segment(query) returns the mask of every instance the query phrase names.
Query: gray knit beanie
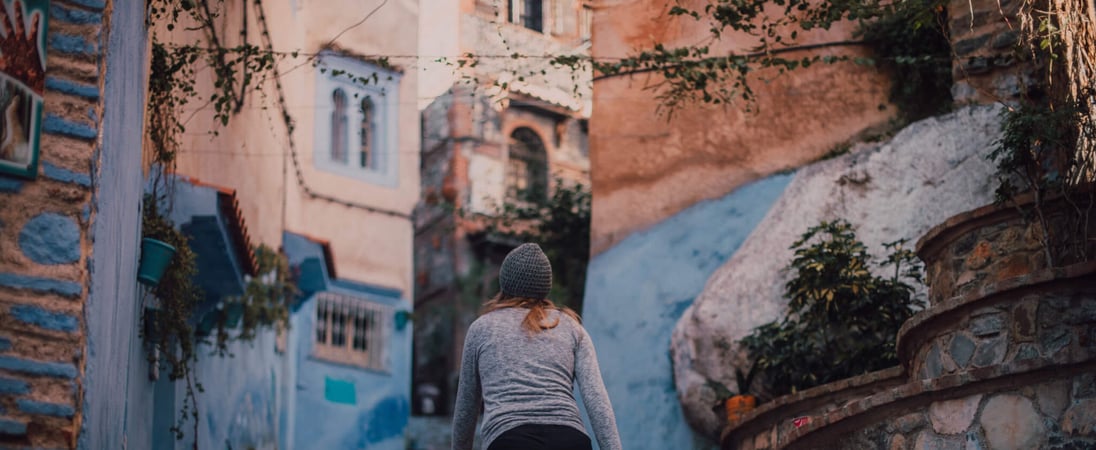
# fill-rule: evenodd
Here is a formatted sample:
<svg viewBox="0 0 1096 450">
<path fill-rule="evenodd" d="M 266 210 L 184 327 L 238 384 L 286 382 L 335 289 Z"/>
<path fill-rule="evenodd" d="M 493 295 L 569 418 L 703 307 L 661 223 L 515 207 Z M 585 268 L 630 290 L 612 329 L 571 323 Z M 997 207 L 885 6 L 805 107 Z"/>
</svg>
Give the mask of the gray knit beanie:
<svg viewBox="0 0 1096 450">
<path fill-rule="evenodd" d="M 502 263 L 499 275 L 499 282 L 502 293 L 509 296 L 535 299 L 539 300 L 547 298 L 552 284 L 552 271 L 550 261 L 538 245 L 531 243 L 525 243 L 512 250 L 506 257 Z"/>
</svg>

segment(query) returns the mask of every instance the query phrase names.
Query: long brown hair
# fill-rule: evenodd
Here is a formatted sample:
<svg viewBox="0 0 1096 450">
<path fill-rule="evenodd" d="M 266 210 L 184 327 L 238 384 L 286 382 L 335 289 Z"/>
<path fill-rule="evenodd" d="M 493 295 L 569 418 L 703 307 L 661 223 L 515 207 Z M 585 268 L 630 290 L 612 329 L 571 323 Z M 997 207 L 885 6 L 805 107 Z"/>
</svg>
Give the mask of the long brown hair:
<svg viewBox="0 0 1096 450">
<path fill-rule="evenodd" d="M 577 323 L 581 324 L 581 318 L 576 312 L 566 306 L 560 307 L 555 305 L 550 299 L 535 299 L 505 295 L 501 292 L 485 303 L 481 311 L 481 315 L 504 308 L 525 308 L 529 310 L 522 323 L 523 328 L 531 335 L 558 326 L 559 322 L 559 317 L 552 323 L 546 323 L 548 319 L 548 312 L 552 310 L 558 310 L 575 320 Z"/>
</svg>

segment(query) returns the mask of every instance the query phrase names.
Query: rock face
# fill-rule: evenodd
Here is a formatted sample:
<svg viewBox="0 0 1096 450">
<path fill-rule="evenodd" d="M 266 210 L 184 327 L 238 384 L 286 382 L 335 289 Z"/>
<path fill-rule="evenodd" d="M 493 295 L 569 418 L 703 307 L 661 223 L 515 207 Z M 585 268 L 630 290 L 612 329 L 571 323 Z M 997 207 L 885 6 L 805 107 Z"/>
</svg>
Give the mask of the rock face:
<svg viewBox="0 0 1096 450">
<path fill-rule="evenodd" d="M 703 292 L 685 312 L 673 332 L 671 348 L 676 388 L 687 419 L 697 430 L 714 437 L 722 421 L 710 410 L 716 395 L 705 383 L 714 379 L 735 390 L 735 368 L 744 366 L 745 358 L 736 342 L 757 326 L 779 318 L 784 309 L 783 286 L 789 275 L 784 269 L 793 256 L 789 246 L 808 228 L 824 220 L 844 218 L 857 227 L 857 237 L 867 244 L 871 254 L 880 259 L 884 254 L 882 243 L 907 238 L 911 248 L 922 234 L 954 214 L 992 202 L 994 165 L 985 158 L 999 133 L 999 108 L 988 106 L 965 107 L 951 114 L 914 123 L 897 134 L 890 142 L 860 146 L 847 155 L 802 168 L 764 219 L 733 256 L 710 277 Z"/>
</svg>

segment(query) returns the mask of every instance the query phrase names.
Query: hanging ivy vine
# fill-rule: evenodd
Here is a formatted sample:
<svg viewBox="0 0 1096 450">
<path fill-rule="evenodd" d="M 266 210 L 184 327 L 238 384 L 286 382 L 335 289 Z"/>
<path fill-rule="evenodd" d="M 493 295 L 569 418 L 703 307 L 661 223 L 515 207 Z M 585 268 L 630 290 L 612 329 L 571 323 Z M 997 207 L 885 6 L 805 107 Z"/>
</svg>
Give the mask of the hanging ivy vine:
<svg viewBox="0 0 1096 450">
<path fill-rule="evenodd" d="M 223 13 L 224 1 L 154 0 L 149 3 L 151 38 L 151 53 L 146 126 L 152 170 L 152 193 L 145 199 L 142 220 L 142 236 L 161 240 L 175 247 L 177 252 L 159 284 L 146 295 L 141 336 L 145 343 L 152 378 L 163 372 L 171 382 L 183 380 L 185 391 L 178 415 L 171 429 L 179 441 L 185 437 L 184 426 L 193 424 L 193 448 L 198 449 L 199 414 L 197 396 L 203 389 L 193 370 L 199 358 L 198 344 L 211 345 L 216 356 L 228 356 L 231 343 L 254 340 L 261 329 L 288 328 L 289 304 L 296 294 L 285 256 L 264 245 L 252 249 L 256 256 L 258 277 L 246 277 L 244 295 L 221 300 L 211 315 L 216 332 L 207 338 L 196 337 L 195 323 L 204 318 L 196 317 L 199 306 L 209 300 L 193 281 L 197 274 L 196 259 L 188 238 L 167 219 L 172 207 L 174 172 L 180 147 L 180 137 L 186 130 L 188 117 L 184 115 L 184 107 L 199 105 L 191 116 L 208 111 L 215 125 L 209 132 L 216 135 L 220 126 L 227 126 L 233 116 L 241 110 L 249 91 L 261 89 L 264 80 L 272 75 L 276 55 L 246 41 L 246 1 L 244 9 L 244 43 L 227 48 L 218 32 L 218 19 Z M 184 30 L 198 34 L 195 42 L 180 45 L 166 35 Z M 199 90 L 195 80 L 200 69 L 207 69 L 213 78 L 210 90 Z M 241 311 L 239 326 L 229 322 L 232 310 Z"/>
</svg>

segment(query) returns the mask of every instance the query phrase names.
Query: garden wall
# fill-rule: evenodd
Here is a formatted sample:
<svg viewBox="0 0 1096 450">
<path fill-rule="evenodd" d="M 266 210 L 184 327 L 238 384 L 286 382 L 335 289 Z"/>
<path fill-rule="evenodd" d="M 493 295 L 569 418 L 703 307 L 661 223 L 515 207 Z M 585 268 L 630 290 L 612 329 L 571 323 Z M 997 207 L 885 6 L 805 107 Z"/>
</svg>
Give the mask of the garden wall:
<svg viewBox="0 0 1096 450">
<path fill-rule="evenodd" d="M 899 333 L 898 352 L 902 366 L 822 386 L 774 400 L 727 427 L 722 434 L 722 447 L 741 449 L 797 448 L 1012 448 L 1037 449 L 1092 448 L 1096 442 L 1096 261 L 1090 259 L 1048 269 L 1038 242 L 1042 232 L 1021 218 L 1016 208 L 988 206 L 955 216 L 929 232 L 919 243 L 919 254 L 928 267 L 932 307 L 910 318 Z M 1096 225 L 1090 225 L 1086 235 L 1091 236 Z"/>
</svg>

